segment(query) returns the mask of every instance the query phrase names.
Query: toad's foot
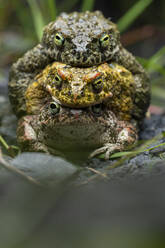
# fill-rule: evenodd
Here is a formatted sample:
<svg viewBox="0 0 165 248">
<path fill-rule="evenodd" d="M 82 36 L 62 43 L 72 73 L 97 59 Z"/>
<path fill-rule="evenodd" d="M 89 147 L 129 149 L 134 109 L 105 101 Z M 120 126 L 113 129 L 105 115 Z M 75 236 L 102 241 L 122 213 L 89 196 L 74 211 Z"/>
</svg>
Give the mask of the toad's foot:
<svg viewBox="0 0 165 248">
<path fill-rule="evenodd" d="M 89 158 L 92 158 L 98 155 L 105 153 L 104 158 L 106 160 L 108 160 L 111 154 L 122 150 L 124 149 L 123 145 L 119 144 L 116 144 L 108 143 L 106 144 L 102 147 L 98 149 L 97 149 L 93 152 L 90 154 Z"/>
<path fill-rule="evenodd" d="M 136 142 L 138 138 L 136 126 L 134 126 L 130 123 L 123 121 L 121 121 L 117 124 L 119 124 L 118 136 L 117 137 L 116 143 L 105 143 L 103 146 L 103 147 L 97 149 L 93 152 L 90 154 L 90 158 L 95 157 L 95 156 L 100 154 L 105 153 L 104 158 L 106 160 L 108 160 L 111 154 L 128 149 L 129 146 L 131 146 L 136 143 Z"/>
</svg>

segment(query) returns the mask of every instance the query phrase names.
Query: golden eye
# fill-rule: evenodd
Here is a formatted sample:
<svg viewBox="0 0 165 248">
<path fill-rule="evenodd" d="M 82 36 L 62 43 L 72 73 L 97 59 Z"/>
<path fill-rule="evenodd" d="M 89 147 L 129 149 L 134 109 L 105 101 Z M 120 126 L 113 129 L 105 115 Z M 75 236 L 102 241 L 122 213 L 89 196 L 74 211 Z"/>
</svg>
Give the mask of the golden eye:
<svg viewBox="0 0 165 248">
<path fill-rule="evenodd" d="M 52 82 L 52 86 L 57 86 L 55 87 L 60 88 L 62 84 L 62 78 L 57 74 L 56 74 Z"/>
<path fill-rule="evenodd" d="M 105 48 L 106 47 L 109 45 L 110 38 L 108 34 L 103 34 L 100 39 L 100 45 Z"/>
<path fill-rule="evenodd" d="M 55 114 L 59 113 L 60 109 L 60 105 L 58 103 L 54 102 L 50 102 L 49 106 L 52 114 Z"/>
<path fill-rule="evenodd" d="M 54 41 L 57 46 L 62 46 L 64 43 L 65 39 L 62 35 L 61 33 L 56 33 L 54 37 Z"/>
<path fill-rule="evenodd" d="M 103 82 L 101 78 L 98 78 L 93 82 L 92 87 L 93 85 L 93 89 L 96 93 L 100 93 L 102 90 L 103 86 Z"/>
</svg>

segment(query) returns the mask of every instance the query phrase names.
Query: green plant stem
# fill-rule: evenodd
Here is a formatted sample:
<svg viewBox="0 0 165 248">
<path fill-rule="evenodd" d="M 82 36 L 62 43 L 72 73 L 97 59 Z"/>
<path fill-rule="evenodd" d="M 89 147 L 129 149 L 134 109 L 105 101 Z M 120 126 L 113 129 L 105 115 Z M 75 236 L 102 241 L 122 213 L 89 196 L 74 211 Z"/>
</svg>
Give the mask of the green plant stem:
<svg viewBox="0 0 165 248">
<path fill-rule="evenodd" d="M 117 24 L 118 24 L 118 27 L 120 31 L 121 32 L 125 31 L 133 22 L 147 7 L 151 4 L 153 0 L 140 0 L 134 4 L 126 13 L 125 15 L 120 18 Z"/>
<path fill-rule="evenodd" d="M 57 15 L 56 1 L 54 0 L 48 0 L 48 4 L 51 18 L 52 21 L 55 20 L 55 19 Z"/>
<path fill-rule="evenodd" d="M 81 9 L 82 11 L 83 12 L 87 10 L 89 10 L 89 11 L 93 10 L 95 0 L 83 0 Z"/>
<path fill-rule="evenodd" d="M 20 153 L 20 151 L 19 147 L 13 145 L 9 146 L 0 134 L 0 142 L 5 149 L 6 149 L 8 153 L 11 157 L 15 157 L 16 155 L 16 154 Z"/>
<path fill-rule="evenodd" d="M 35 28 L 36 34 L 38 38 L 39 42 L 41 40 L 43 27 L 44 27 L 44 19 L 40 10 L 39 6 L 38 6 L 36 1 L 34 0 L 27 0 L 31 10 L 33 20 Z"/>
<path fill-rule="evenodd" d="M 58 7 L 57 12 L 58 14 L 64 11 L 68 12 L 80 1 L 78 0 L 74 0 L 70 1 L 66 0 L 62 2 Z"/>
<path fill-rule="evenodd" d="M 165 53 L 165 46 L 164 46 L 156 52 L 149 60 L 147 66 L 147 68 L 149 71 L 153 69 L 153 68 L 157 68 L 157 66 L 160 70 L 159 64 L 158 64 L 163 57 Z M 164 69 L 164 67 L 161 68 Z"/>
<path fill-rule="evenodd" d="M 0 142 L 4 147 L 7 151 L 9 148 L 8 144 L 6 142 L 0 134 Z"/>
<path fill-rule="evenodd" d="M 101 172 L 101 175 L 99 175 L 100 173 L 96 173 L 90 177 L 85 181 L 84 181 L 78 185 L 81 186 L 85 185 L 94 180 L 98 178 L 103 175 L 104 175 L 104 177 L 108 176 L 106 172 L 106 171 L 122 166 L 123 163 L 128 159 L 132 158 L 138 154 L 147 151 L 152 150 L 162 145 L 165 145 L 165 143 L 163 143 L 151 148 L 147 148 L 146 150 L 146 146 L 148 146 L 152 144 L 154 142 L 165 136 L 164 132 L 160 133 L 162 134 L 159 134 L 150 140 L 144 143 L 144 144 L 134 151 L 130 152 L 125 152 L 125 157 L 123 154 L 122 158 L 121 158 L 115 162 L 113 164 L 106 167 L 103 172 Z M 113 157 L 113 155 L 109 158 L 115 158 L 115 153 Z M 123 151 L 122 153 L 124 153 Z"/>
</svg>

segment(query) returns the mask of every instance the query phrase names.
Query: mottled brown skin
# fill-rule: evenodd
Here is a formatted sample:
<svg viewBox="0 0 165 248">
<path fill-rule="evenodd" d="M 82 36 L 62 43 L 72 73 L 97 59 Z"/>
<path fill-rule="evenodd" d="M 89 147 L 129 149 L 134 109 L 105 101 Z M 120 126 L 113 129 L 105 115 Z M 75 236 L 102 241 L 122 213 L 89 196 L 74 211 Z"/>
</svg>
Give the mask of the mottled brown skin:
<svg viewBox="0 0 165 248">
<path fill-rule="evenodd" d="M 98 104 L 103 102 L 119 117 L 123 120 L 131 120 L 134 110 L 135 88 L 135 84 L 134 79 L 131 73 L 123 67 L 113 63 L 114 64 L 109 65 L 106 63 L 96 66 L 85 68 L 72 67 L 68 65 L 57 62 L 52 63 L 54 64 L 48 66 L 37 76 L 32 84 L 31 83 L 26 92 L 26 99 L 27 103 L 26 105 L 27 111 L 33 113 L 36 106 L 36 100 L 43 94 L 41 91 L 49 92 L 52 97 L 58 102 L 62 105 L 67 106 L 73 108 L 81 108 Z M 36 93 L 38 97 L 36 98 Z"/>
<path fill-rule="evenodd" d="M 29 51 L 12 66 L 10 74 L 9 93 L 10 100 L 13 106 L 13 109 L 17 116 L 23 116 L 26 112 L 24 95 L 28 85 L 33 81 L 35 76 L 40 72 L 48 65 L 55 61 L 62 62 L 69 65 L 79 67 L 88 67 L 106 62 L 110 63 L 115 62 L 121 65 L 130 71 L 134 75 L 136 87 L 135 102 L 136 103 L 134 113 L 136 119 L 142 119 L 148 107 L 150 98 L 149 80 L 143 68 L 137 61 L 133 55 L 123 48 L 120 42 L 120 36 L 118 31 L 116 25 L 102 15 L 100 11 L 90 12 L 87 11 L 83 13 L 74 12 L 70 14 L 63 13 L 53 22 L 52 22 L 45 27 L 41 43 Z"/>
<path fill-rule="evenodd" d="M 39 151 L 61 156 L 73 162 L 78 163 L 85 161 L 89 157 L 93 157 L 100 154 L 105 153 L 105 159 L 109 159 L 109 157 L 113 152 L 124 150 L 137 141 L 137 129 L 132 123 L 118 120 L 113 112 L 108 109 L 108 107 L 103 104 L 97 105 L 82 109 L 74 109 L 61 106 L 54 101 L 50 95 L 47 95 L 47 97 L 36 105 L 35 114 L 30 113 L 20 119 L 18 124 L 17 135 L 18 141 L 23 151 Z"/>
</svg>

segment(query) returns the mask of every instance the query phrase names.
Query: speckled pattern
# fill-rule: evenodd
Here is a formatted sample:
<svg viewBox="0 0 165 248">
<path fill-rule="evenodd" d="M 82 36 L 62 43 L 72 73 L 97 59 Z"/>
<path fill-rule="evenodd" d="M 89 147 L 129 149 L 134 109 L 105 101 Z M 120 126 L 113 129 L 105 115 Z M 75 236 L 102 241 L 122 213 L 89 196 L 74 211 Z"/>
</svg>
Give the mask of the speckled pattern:
<svg viewBox="0 0 165 248">
<path fill-rule="evenodd" d="M 118 31 L 116 25 L 104 17 L 100 11 L 92 12 L 87 11 L 83 13 L 74 12 L 70 14 L 62 13 L 55 21 L 50 23 L 44 28 L 42 41 L 31 50 L 29 51 L 13 65 L 10 72 L 9 87 L 9 96 L 13 109 L 19 120 L 17 136 L 23 151 L 41 151 L 62 156 L 69 159 L 73 158 L 79 160 L 85 160 L 88 156 L 93 157 L 99 154 L 105 153 L 105 160 L 114 152 L 124 150 L 136 142 L 137 138 L 138 125 L 143 120 L 149 104 L 150 96 L 150 88 L 148 76 L 132 54 L 123 48 L 120 42 L 120 36 Z M 57 95 L 60 91 L 61 83 L 61 78 L 72 87 L 72 91 L 70 95 L 67 89 L 67 98 Z M 100 84 L 96 81 L 99 72 L 101 78 L 104 82 L 104 86 L 100 92 Z M 88 88 L 85 92 L 81 94 L 81 89 L 85 84 L 95 90 L 95 93 Z M 55 80 L 58 85 L 58 92 L 53 85 Z M 77 86 L 73 89 L 73 85 L 76 80 Z M 94 82 L 89 83 L 91 77 Z M 67 106 L 60 105 L 61 102 Z M 90 94 L 90 99 L 86 96 Z M 98 91 L 100 94 L 98 99 Z"/>
<path fill-rule="evenodd" d="M 34 81 L 28 88 L 25 95 L 26 101 L 26 108 L 28 114 L 33 113 L 37 111 L 36 106 L 36 101 L 41 101 L 42 95 L 45 96 L 45 91 L 49 92 L 52 97 L 58 102 L 62 105 L 71 107 L 72 108 L 80 108 L 98 104 L 103 102 L 119 117 L 123 120 L 129 120 L 132 118 L 132 114 L 134 110 L 135 89 L 135 82 L 133 77 L 131 73 L 123 67 L 113 63 L 109 65 L 107 63 L 87 68 L 82 68 L 72 67 L 68 65 L 56 62 L 51 65 L 47 66 L 45 70 L 43 70 L 41 74 L 37 75 L 36 79 Z"/>
<path fill-rule="evenodd" d="M 59 16 L 55 22 L 51 22 L 44 30 L 42 42 L 43 44 L 54 51 L 54 56 L 58 58 L 57 60 L 70 64 L 74 66 L 90 66 L 93 64 L 99 64 L 105 61 L 110 59 L 119 49 L 119 33 L 117 29 L 115 24 L 108 19 L 104 18 L 104 17 L 100 11 L 91 12 L 88 11 L 83 13 L 74 12 L 70 14 L 63 13 Z M 63 45 L 60 52 L 59 49 L 55 49 L 54 40 L 54 33 L 60 33 L 65 40 Z M 104 34 L 108 34 L 110 38 L 108 46 L 104 47 L 101 43 L 101 39 Z"/>
<path fill-rule="evenodd" d="M 95 156 L 102 153 L 105 153 L 105 159 L 108 159 L 110 154 L 116 151 L 124 150 L 130 145 L 134 143 L 137 139 L 137 130 L 135 126 L 129 122 L 118 120 L 114 114 L 105 106 L 103 104 L 97 105 L 82 109 L 74 109 L 60 106 L 48 95 L 45 99 L 44 105 L 39 104 L 38 109 L 38 114 L 28 115 L 20 119 L 18 124 L 17 135 L 18 141 L 24 151 L 40 151 L 62 156 L 70 160 L 85 161 L 91 153 L 91 157 Z"/>
<path fill-rule="evenodd" d="M 29 51 L 12 66 L 10 74 L 9 91 L 9 95 L 13 108 L 13 109 L 17 116 L 23 116 L 26 112 L 25 101 L 24 94 L 29 84 L 33 81 L 35 76 L 40 72 L 48 65 L 55 61 L 62 62 L 69 65 L 79 67 L 88 67 L 108 61 L 110 63 L 115 62 L 121 65 L 130 71 L 134 77 L 137 91 L 135 93 L 135 105 L 134 114 L 136 119 L 142 119 L 148 107 L 150 98 L 150 87 L 148 77 L 142 67 L 137 61 L 133 55 L 123 48 L 120 42 L 120 36 L 118 31 L 116 25 L 102 15 L 100 11 L 90 12 L 87 11 L 83 13 L 74 12 L 70 14 L 63 13 L 53 22 L 52 22 L 45 27 L 41 43 Z"/>
</svg>

